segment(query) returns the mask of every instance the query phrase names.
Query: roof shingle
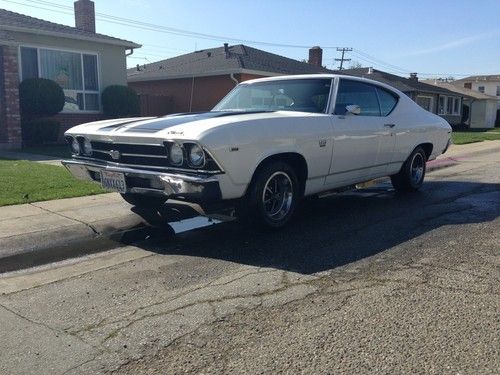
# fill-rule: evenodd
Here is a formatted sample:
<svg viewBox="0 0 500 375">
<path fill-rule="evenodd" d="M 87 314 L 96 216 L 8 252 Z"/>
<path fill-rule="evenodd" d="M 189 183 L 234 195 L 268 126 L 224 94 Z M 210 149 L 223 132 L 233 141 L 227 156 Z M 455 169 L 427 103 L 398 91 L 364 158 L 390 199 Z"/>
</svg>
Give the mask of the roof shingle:
<svg viewBox="0 0 500 375">
<path fill-rule="evenodd" d="M 127 48 L 139 48 L 141 45 L 129 41 L 101 34 L 86 31 L 70 26 L 59 24 L 36 18 L 10 11 L 4 9 L 0 9 L 0 30 L 5 30 L 38 33 L 43 32 L 53 34 L 59 34 L 63 37 L 88 40 L 123 46 Z"/>
<path fill-rule="evenodd" d="M 369 68 L 357 68 L 353 69 L 345 69 L 336 73 L 343 74 L 375 80 L 392 86 L 405 93 L 416 92 L 422 92 L 438 94 L 456 94 L 444 88 L 431 85 L 399 76 L 374 69 L 371 69 L 372 73 L 368 73 Z"/>
<path fill-rule="evenodd" d="M 229 46 L 229 52 L 227 56 L 223 47 L 214 48 L 197 51 L 152 63 L 140 68 L 140 72 L 136 68 L 128 69 L 128 79 L 132 81 L 155 80 L 179 78 L 195 76 L 204 76 L 239 73 L 245 70 L 275 74 L 301 74 L 332 73 L 328 69 L 316 66 L 254 48 L 244 45 Z"/>
</svg>

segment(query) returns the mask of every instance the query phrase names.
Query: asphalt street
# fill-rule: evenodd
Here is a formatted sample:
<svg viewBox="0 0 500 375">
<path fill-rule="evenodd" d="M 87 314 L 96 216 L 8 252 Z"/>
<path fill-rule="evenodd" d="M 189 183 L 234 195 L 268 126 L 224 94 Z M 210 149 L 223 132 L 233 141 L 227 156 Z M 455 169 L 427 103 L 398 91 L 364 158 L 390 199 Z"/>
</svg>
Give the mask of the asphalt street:
<svg viewBox="0 0 500 375">
<path fill-rule="evenodd" d="M 421 192 L 410 195 L 397 195 L 387 183 L 306 202 L 296 220 L 283 231 L 274 232 L 251 229 L 236 222 L 220 223 L 173 234 L 174 230 L 166 227 L 147 233 L 144 240 L 96 254 L 0 276 L 0 374 L 80 374 L 116 372 L 120 374 L 228 373 L 395 374 L 500 374 L 500 152 L 467 158 L 455 166 L 430 173 Z"/>
</svg>

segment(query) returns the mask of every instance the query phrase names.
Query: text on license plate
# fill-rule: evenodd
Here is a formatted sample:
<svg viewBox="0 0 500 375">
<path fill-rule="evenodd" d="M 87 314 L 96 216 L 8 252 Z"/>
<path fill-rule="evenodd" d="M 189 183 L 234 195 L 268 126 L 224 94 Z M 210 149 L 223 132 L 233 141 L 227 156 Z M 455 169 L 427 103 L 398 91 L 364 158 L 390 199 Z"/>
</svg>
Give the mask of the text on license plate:
<svg viewBox="0 0 500 375">
<path fill-rule="evenodd" d="M 122 193 L 126 193 L 126 185 L 124 173 L 104 171 L 101 171 L 101 184 L 104 189 L 115 191 Z"/>
</svg>

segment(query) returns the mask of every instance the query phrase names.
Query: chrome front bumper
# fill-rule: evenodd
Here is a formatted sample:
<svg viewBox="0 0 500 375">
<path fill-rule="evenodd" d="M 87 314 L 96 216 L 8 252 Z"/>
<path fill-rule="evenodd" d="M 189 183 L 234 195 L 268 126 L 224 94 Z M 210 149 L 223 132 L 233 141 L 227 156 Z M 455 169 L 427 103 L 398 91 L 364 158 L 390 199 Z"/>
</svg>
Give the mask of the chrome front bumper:
<svg viewBox="0 0 500 375">
<path fill-rule="evenodd" d="M 221 200 L 221 193 L 217 176 L 213 176 L 178 174 L 116 166 L 112 166 L 102 163 L 77 160 L 63 160 L 62 163 L 76 178 L 99 183 L 101 179 L 101 172 L 104 171 L 124 173 L 126 183 L 126 193 L 135 193 L 162 196 L 169 198 L 181 199 L 192 202 L 211 202 Z"/>
</svg>

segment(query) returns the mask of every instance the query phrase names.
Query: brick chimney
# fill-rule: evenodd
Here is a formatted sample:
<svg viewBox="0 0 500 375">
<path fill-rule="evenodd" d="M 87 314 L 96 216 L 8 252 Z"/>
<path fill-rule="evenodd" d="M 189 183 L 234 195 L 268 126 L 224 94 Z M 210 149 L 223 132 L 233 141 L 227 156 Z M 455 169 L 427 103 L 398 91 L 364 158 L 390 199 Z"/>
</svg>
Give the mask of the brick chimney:
<svg viewBox="0 0 500 375">
<path fill-rule="evenodd" d="M 417 73 L 410 73 L 410 75 L 409 80 L 411 81 L 418 82 L 418 80 Z"/>
<path fill-rule="evenodd" d="M 318 67 L 322 67 L 322 50 L 319 46 L 315 46 L 309 49 L 309 58 L 308 63 L 310 64 Z"/>
<path fill-rule="evenodd" d="M 95 17 L 94 2 L 90 0 L 79 0 L 74 2 L 75 21 L 75 25 L 78 29 L 90 32 L 95 33 Z"/>
</svg>

